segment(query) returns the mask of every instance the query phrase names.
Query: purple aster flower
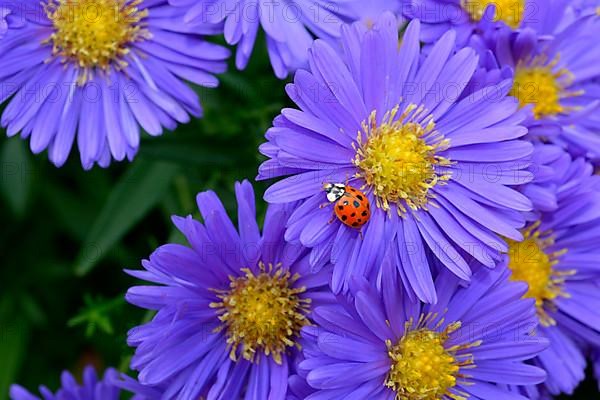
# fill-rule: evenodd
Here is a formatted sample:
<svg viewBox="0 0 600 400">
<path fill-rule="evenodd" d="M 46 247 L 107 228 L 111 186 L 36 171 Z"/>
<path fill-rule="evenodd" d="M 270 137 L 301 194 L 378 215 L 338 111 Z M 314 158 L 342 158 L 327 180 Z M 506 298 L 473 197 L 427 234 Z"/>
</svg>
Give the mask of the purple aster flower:
<svg viewBox="0 0 600 400">
<path fill-rule="evenodd" d="M 238 230 L 234 226 L 214 192 L 205 192 L 198 195 L 197 202 L 204 220 L 204 225 L 190 217 L 172 219 L 188 241 L 191 247 L 175 244 L 162 245 L 143 264 L 145 271 L 128 271 L 132 275 L 159 285 L 132 287 L 126 295 L 128 301 L 140 307 L 158 311 L 153 320 L 130 331 L 128 341 L 136 350 L 130 367 L 140 372 L 138 378 L 140 384 L 162 391 L 162 399 L 230 399 L 277 400 L 286 398 L 291 361 L 299 349 L 298 338 L 301 328 L 309 324 L 309 314 L 314 307 L 334 299 L 326 287 L 331 275 L 324 270 L 312 274 L 307 250 L 284 241 L 285 222 L 296 204 L 268 207 L 262 235 L 256 222 L 254 193 L 251 185 L 246 181 L 235 187 L 238 205 Z"/>
<path fill-rule="evenodd" d="M 24 25 L 24 21 L 19 12 L 20 8 L 17 3 L 11 2 L 4 0 L 0 2 L 0 39 L 4 38 L 9 29 L 13 29 L 20 28 Z"/>
<path fill-rule="evenodd" d="M 355 1 L 350 1 L 348 6 L 350 11 L 351 21 L 361 20 L 371 24 L 377 20 L 382 13 L 386 12 L 391 12 L 397 16 L 399 23 L 405 22 L 403 15 L 403 8 L 407 6 L 407 1 L 403 0 L 379 0 L 359 1 L 353 0 Z"/>
<path fill-rule="evenodd" d="M 151 387 L 143 384 L 130 376 L 122 373 L 114 380 L 114 384 L 121 389 L 130 393 L 133 394 L 133 400 L 163 400 L 163 394 L 168 390 L 168 384 L 156 385 Z"/>
<path fill-rule="evenodd" d="M 396 18 L 387 13 L 370 29 L 359 23 L 343 28 L 344 56 L 340 57 L 326 42 L 317 40 L 310 52 L 311 71 L 298 71 L 287 92 L 301 110 L 284 109 L 266 135 L 268 142 L 260 148 L 269 159 L 260 168 L 258 179 L 293 175 L 272 185 L 264 196 L 269 203 L 284 203 L 302 200 L 302 205 L 295 209 L 287 225 L 286 238 L 312 248 L 311 262 L 315 269 L 331 260 L 335 265 L 331 284 L 336 293 L 347 289 L 352 276 L 378 276 L 380 262 L 387 244 L 391 243 L 403 283 L 423 301 L 435 302 L 437 297 L 427 258 L 430 250 L 449 270 L 466 281 L 472 274 L 468 263 L 458 250 L 471 255 L 490 267 L 494 267 L 506 245 L 500 235 L 518 240 L 523 239 L 518 230 L 526 223 L 520 212 L 531 210 L 531 202 L 511 186 L 527 182 L 532 176 L 526 170 L 533 145 L 517 139 L 528 132 L 520 123 L 525 117 L 514 98 L 506 96 L 511 84 L 509 79 L 496 86 L 483 88 L 459 99 L 477 67 L 478 57 L 472 49 L 466 48 L 454 53 L 454 34 L 450 32 L 437 42 L 423 62 L 419 62 L 419 22 L 415 20 L 409 24 L 399 49 Z M 327 183 L 347 184 L 364 192 L 371 205 L 371 219 L 360 230 L 347 225 L 335 216 L 333 207 L 320 207 L 330 199 L 322 187 Z"/>
<path fill-rule="evenodd" d="M 59 167 L 65 162 L 74 144 L 79 148 L 82 165 L 87 169 L 96 164 L 107 166 L 111 160 L 132 159 L 138 150 L 141 129 L 154 136 L 160 135 L 164 128 L 172 130 L 180 123 L 188 122 L 191 115 L 199 117 L 203 113 L 198 97 L 185 81 L 212 88 L 219 83 L 213 74 L 225 71 L 228 49 L 204 41 L 182 24 L 182 12 L 169 6 L 166 1 L 134 0 L 95 0 L 85 1 L 61 0 L 24 0 L 8 6 L 21 22 L 9 28 L 0 44 L 2 59 L 0 63 L 0 102 L 8 102 L 0 120 L 10 136 L 20 133 L 21 137 L 30 139 L 31 150 L 36 154 L 48 148 L 50 160 Z M 207 26 L 203 33 L 213 33 L 215 29 Z"/>
<path fill-rule="evenodd" d="M 8 7 L 4 7 L 0 6 L 0 39 L 2 39 L 8 30 L 9 22 L 11 11 Z"/>
<path fill-rule="evenodd" d="M 287 400 L 304 400 L 308 398 L 308 396 L 316 392 L 317 390 L 311 387 L 308 384 L 305 379 L 298 375 L 292 375 L 289 379 L 289 389 L 290 393 Z"/>
<path fill-rule="evenodd" d="M 528 216 L 527 220 L 537 220 L 542 212 L 554 211 L 558 206 L 557 201 L 557 189 L 562 184 L 560 176 L 566 168 L 568 168 L 571 162 L 571 157 L 561 147 L 551 144 L 546 144 L 534 141 L 534 150 L 532 156 L 532 161 L 528 169 L 534 177 L 531 182 L 521 186 L 519 189 L 524 195 L 530 199 L 533 205 L 533 210 Z"/>
<path fill-rule="evenodd" d="M 253 51 L 259 28 L 263 29 L 266 35 L 267 47 L 272 66 L 276 76 L 281 79 L 287 77 L 288 73 L 307 65 L 307 52 L 312 43 L 314 34 L 319 38 L 330 39 L 339 37 L 341 24 L 345 21 L 350 21 L 353 14 L 365 7 L 369 8 L 366 2 L 354 0 L 306 1 L 239 0 L 170 0 L 171 5 L 183 7 L 186 12 L 185 20 L 193 26 L 198 25 L 223 23 L 226 42 L 237 46 L 236 65 L 240 70 L 245 68 Z"/>
<path fill-rule="evenodd" d="M 592 354 L 593 370 L 595 379 L 596 379 L 598 385 L 598 389 L 600 392 L 600 351 L 596 350 L 594 350 Z"/>
<path fill-rule="evenodd" d="M 478 35 L 484 35 L 488 37 L 495 34 L 497 30 L 507 28 L 514 30 L 530 27 L 536 27 L 540 31 L 551 31 L 562 21 L 567 9 L 568 2 L 560 0 L 414 0 L 409 7 L 405 7 L 405 14 L 410 18 L 418 18 L 422 21 L 421 39 L 426 43 L 433 43 L 449 30 L 455 30 L 457 35 L 457 48 L 464 46 L 471 40 L 479 40 Z"/>
<path fill-rule="evenodd" d="M 600 159 L 600 119 L 597 115 L 600 103 L 600 68 L 595 61 L 600 57 L 600 48 L 597 38 L 600 33 L 600 16 L 587 16 L 576 19 L 573 23 L 554 32 L 554 36 L 549 36 L 545 30 L 535 30 L 528 28 L 518 32 L 503 31 L 498 37 L 495 47 L 495 53 L 501 65 L 512 67 L 514 71 L 514 83 L 511 94 L 518 98 L 522 106 L 529 105 L 532 112 L 526 123 L 530 128 L 530 135 L 543 137 L 567 148 L 574 156 L 586 156 L 596 160 Z"/>
<path fill-rule="evenodd" d="M 112 368 L 106 370 L 102 379 L 99 379 L 93 367 L 89 366 L 84 369 L 82 384 L 79 384 L 73 376 L 69 372 L 65 371 L 61 376 L 61 387 L 54 395 L 46 386 L 40 386 L 39 391 L 41 396 L 34 395 L 21 386 L 15 385 L 11 385 L 9 395 L 11 400 L 81 400 L 118 400 L 120 397 L 120 389 L 113 384 L 119 373 Z M 134 399 L 142 400 L 142 397 L 135 397 Z"/>
<path fill-rule="evenodd" d="M 392 277 L 383 281 L 381 291 L 363 282 L 353 282 L 354 298 L 339 305 L 317 307 L 313 313 L 317 326 L 302 329 L 306 343 L 303 352 L 306 359 L 297 366 L 310 385 L 318 391 L 305 399 L 360 399 L 381 400 L 402 399 L 437 399 L 452 400 L 472 398 L 486 400 L 522 400 L 494 384 L 524 385 L 543 382 L 546 375 L 542 369 L 522 362 L 535 356 L 547 347 L 547 341 L 532 334 L 537 324 L 532 299 L 520 299 L 527 289 L 523 283 L 508 282 L 509 270 L 500 266 L 493 270 L 482 268 L 475 272 L 468 287 L 464 287 L 458 279 L 443 268 L 435 281 L 440 289 L 439 302 L 434 305 L 413 301 L 403 288 L 400 282 Z M 387 253 L 382 269 L 394 269 L 394 257 Z"/>
<path fill-rule="evenodd" d="M 597 14 L 600 15 L 600 5 L 597 0 L 575 0 L 570 2 L 569 8 L 572 13 L 577 16 Z"/>
<path fill-rule="evenodd" d="M 550 212 L 541 212 L 538 220 L 529 224 L 523 231 L 524 238 L 522 242 L 509 241 L 508 266 L 512 273 L 511 280 L 527 282 L 529 288 L 524 297 L 534 299 L 540 324 L 539 334 L 549 339 L 550 346 L 532 362 L 548 371 L 548 380 L 544 385 L 528 387 L 520 390 L 531 399 L 546 398 L 546 394 L 572 393 L 575 388 L 585 377 L 586 360 L 582 349 L 600 346 L 600 299 L 597 295 L 600 281 L 600 270 L 597 265 L 600 257 L 600 176 L 593 175 L 593 167 L 582 159 L 565 162 L 563 157 L 555 167 L 557 208 Z"/>
</svg>

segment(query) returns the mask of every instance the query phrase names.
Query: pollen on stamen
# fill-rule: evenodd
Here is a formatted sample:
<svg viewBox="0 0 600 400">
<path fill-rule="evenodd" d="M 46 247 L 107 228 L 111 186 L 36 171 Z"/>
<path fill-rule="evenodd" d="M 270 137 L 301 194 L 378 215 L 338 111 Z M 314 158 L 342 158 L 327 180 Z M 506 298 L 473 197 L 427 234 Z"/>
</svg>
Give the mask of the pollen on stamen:
<svg viewBox="0 0 600 400">
<path fill-rule="evenodd" d="M 150 38 L 150 32 L 146 29 L 143 21 L 148 15 L 148 9 L 140 10 L 138 7 L 143 0 L 49 0 L 45 7 L 45 11 L 53 26 L 53 32 L 44 42 L 52 45 L 53 56 L 60 57 L 63 63 L 73 63 L 79 69 L 78 82 L 81 86 L 91 78 L 96 70 L 106 71 L 111 67 L 121 70 L 127 67 L 126 56 L 131 52 L 131 44 Z"/>
<path fill-rule="evenodd" d="M 309 323 L 307 317 L 311 301 L 300 296 L 307 290 L 303 287 L 294 287 L 294 283 L 301 277 L 297 274 L 293 275 L 279 265 L 274 266 L 270 264 L 266 267 L 261 261 L 259 265 L 260 271 L 257 275 L 249 269 L 242 269 L 244 276 L 238 277 L 230 277 L 230 288 L 226 290 L 215 290 L 220 301 L 211 303 L 210 307 L 215 309 L 222 324 L 216 331 L 226 330 L 227 342 L 230 347 L 230 358 L 234 361 L 238 359 L 238 351 L 244 359 L 254 362 L 259 351 L 268 356 L 272 356 L 276 363 L 281 364 L 283 355 L 288 347 L 300 347 L 296 340 L 302 328 Z"/>
<path fill-rule="evenodd" d="M 571 276 L 576 272 L 572 270 L 560 271 L 553 268 L 558 264 L 560 257 L 566 253 L 566 249 L 555 251 L 547 251 L 554 243 L 554 237 L 552 232 L 543 232 L 539 230 L 540 223 L 536 222 L 523 231 L 524 240 L 520 242 L 507 239 L 509 247 L 508 253 L 509 259 L 508 266 L 512 273 L 511 280 L 516 281 L 522 281 L 528 284 L 528 290 L 524 297 L 535 299 L 537 314 L 541 324 L 546 327 L 557 324 L 548 312 L 555 309 L 554 302 L 557 297 L 568 297 L 568 293 L 564 292 L 564 283 L 567 277 Z"/>
<path fill-rule="evenodd" d="M 409 210 L 425 209 L 433 196 L 430 190 L 437 185 L 445 184 L 451 176 L 449 166 L 453 164 L 447 159 L 437 154 L 449 147 L 449 140 L 443 138 L 439 132 L 435 130 L 435 124 L 431 116 L 420 118 L 425 112 L 424 108 L 410 105 L 400 115 L 398 106 L 386 113 L 380 123 L 377 122 L 376 111 L 372 112 L 368 120 L 364 122 L 354 146 L 356 153 L 353 163 L 358 169 L 356 177 L 364 179 L 366 185 L 362 188 L 372 191 L 376 197 L 377 206 L 387 211 L 391 204 L 396 204 L 399 215 L 404 216 Z"/>
<path fill-rule="evenodd" d="M 563 100 L 583 94 L 581 91 L 570 91 L 568 88 L 574 80 L 573 74 L 565 68 L 556 68 L 559 62 L 558 56 L 550 61 L 544 56 L 539 56 L 527 62 L 521 62 L 517 65 L 513 85 L 509 94 L 517 98 L 522 107 L 529 104 L 533 105 L 533 114 L 536 119 L 554 116 L 574 111 L 574 108 L 563 104 Z"/>
<path fill-rule="evenodd" d="M 510 27 L 514 29 L 518 28 L 524 16 L 525 8 L 525 0 L 462 0 L 461 3 L 462 8 L 468 13 L 472 20 L 476 21 L 480 21 L 483 17 L 488 6 L 493 5 L 495 6 L 494 21 L 502 21 Z"/>
<path fill-rule="evenodd" d="M 456 400 L 466 400 L 469 396 L 456 387 L 460 380 L 466 377 L 461 370 L 475 367 L 473 356 L 463 351 L 481 345 L 481 340 L 469 344 L 448 346 L 446 342 L 452 333 L 459 329 L 462 324 L 458 321 L 447 325 L 444 330 L 439 331 L 445 320 L 441 319 L 433 328 L 426 328 L 427 322 L 437 316 L 429 314 L 426 316 L 422 315 L 416 324 L 411 320 L 405 324 L 405 334 L 395 345 L 390 340 L 386 341 L 389 356 L 391 360 L 391 366 L 384 384 L 396 393 L 395 400 L 437 400 L 445 397 Z"/>
</svg>

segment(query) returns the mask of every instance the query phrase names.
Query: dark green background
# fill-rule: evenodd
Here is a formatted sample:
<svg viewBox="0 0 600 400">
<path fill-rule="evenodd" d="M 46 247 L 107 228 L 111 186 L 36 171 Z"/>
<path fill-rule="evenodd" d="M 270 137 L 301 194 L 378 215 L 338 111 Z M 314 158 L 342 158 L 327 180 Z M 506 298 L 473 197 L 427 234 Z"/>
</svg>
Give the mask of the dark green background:
<svg viewBox="0 0 600 400">
<path fill-rule="evenodd" d="M 77 151 L 72 154 L 66 166 L 58 169 L 48 162 L 46 154 L 32 156 L 25 141 L 0 134 L 0 255 L 0 400 L 6 399 L 9 384 L 18 382 L 34 391 L 40 383 L 54 389 L 58 388 L 60 371 L 66 368 L 78 373 L 84 364 L 91 363 L 99 367 L 114 366 L 126 372 L 132 350 L 125 345 L 126 331 L 152 316 L 124 302 L 123 294 L 136 281 L 122 272 L 123 268 L 138 269 L 141 261 L 162 243 L 183 241 L 170 222 L 170 215 L 198 214 L 194 198 L 197 192 L 212 188 L 218 193 L 231 215 L 235 216 L 234 182 L 245 178 L 254 179 L 261 159 L 256 147 L 263 141 L 263 134 L 282 107 L 289 105 L 283 83 L 273 76 L 264 47 L 258 47 L 248 69 L 240 73 L 233 68 L 221 78 L 221 87 L 213 90 L 198 89 L 205 111 L 205 116 L 158 138 L 143 137 L 139 154 L 133 163 L 116 163 L 107 169 L 95 168 L 87 173 L 81 169 Z M 589 398 L 590 393 L 597 393 L 595 383 L 589 382 L 586 396 L 582 391 L 575 398 Z M 254 186 L 259 200 L 266 186 L 262 183 Z M 264 204 L 258 201 L 259 214 L 264 215 Z"/>
</svg>

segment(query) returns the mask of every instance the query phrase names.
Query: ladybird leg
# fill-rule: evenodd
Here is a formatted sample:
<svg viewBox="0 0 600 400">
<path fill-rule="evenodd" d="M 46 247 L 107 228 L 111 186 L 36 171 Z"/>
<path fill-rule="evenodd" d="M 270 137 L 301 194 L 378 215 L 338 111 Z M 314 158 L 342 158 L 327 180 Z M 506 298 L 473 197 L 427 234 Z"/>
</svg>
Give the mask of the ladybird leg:
<svg viewBox="0 0 600 400">
<path fill-rule="evenodd" d="M 332 216 L 330 220 L 329 219 L 328 224 L 332 224 L 336 218 L 335 216 L 336 215 Z"/>
<path fill-rule="evenodd" d="M 359 231 L 359 236 L 361 240 L 365 240 L 364 239 L 363 231 L 362 226 Z"/>
<path fill-rule="evenodd" d="M 322 203 L 319 207 L 321 209 L 325 208 L 331 205 L 333 203 L 327 202 L 326 203 Z"/>
</svg>

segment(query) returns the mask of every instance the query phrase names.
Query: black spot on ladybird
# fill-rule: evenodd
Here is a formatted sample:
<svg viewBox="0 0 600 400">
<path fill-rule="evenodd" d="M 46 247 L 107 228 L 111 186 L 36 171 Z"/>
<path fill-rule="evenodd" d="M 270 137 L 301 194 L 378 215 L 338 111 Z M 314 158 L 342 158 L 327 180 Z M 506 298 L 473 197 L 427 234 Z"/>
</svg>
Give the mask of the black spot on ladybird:
<svg viewBox="0 0 600 400">
<path fill-rule="evenodd" d="M 347 216 L 345 215 L 342 216 L 342 221 L 346 221 L 347 220 Z"/>
<path fill-rule="evenodd" d="M 354 207 L 358 208 L 359 206 L 360 208 L 360 204 L 359 202 L 355 200 L 353 203 Z"/>
<path fill-rule="evenodd" d="M 360 223 L 362 222 L 362 219 L 360 218 L 358 218 L 357 222 Z"/>
<path fill-rule="evenodd" d="M 340 206 L 342 205 L 338 206 L 339 211 L 340 210 L 343 210 L 344 208 L 344 206 Z"/>
<path fill-rule="evenodd" d="M 344 201 L 343 204 L 344 205 L 346 206 L 350 204 L 349 203 L 348 201 Z"/>
<path fill-rule="evenodd" d="M 356 197 L 361 201 L 364 199 L 360 194 L 356 196 Z"/>
<path fill-rule="evenodd" d="M 356 214 L 354 211 L 351 215 L 351 217 L 355 217 L 356 215 Z"/>
<path fill-rule="evenodd" d="M 368 213 L 366 212 L 368 211 L 363 211 L 361 215 L 364 217 L 366 217 Z"/>
<path fill-rule="evenodd" d="M 356 222 L 355 221 L 352 225 L 353 227 L 357 227 L 359 224 Z"/>
</svg>

